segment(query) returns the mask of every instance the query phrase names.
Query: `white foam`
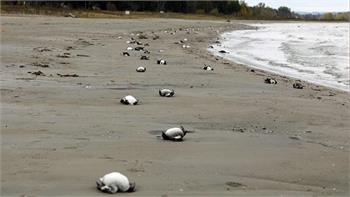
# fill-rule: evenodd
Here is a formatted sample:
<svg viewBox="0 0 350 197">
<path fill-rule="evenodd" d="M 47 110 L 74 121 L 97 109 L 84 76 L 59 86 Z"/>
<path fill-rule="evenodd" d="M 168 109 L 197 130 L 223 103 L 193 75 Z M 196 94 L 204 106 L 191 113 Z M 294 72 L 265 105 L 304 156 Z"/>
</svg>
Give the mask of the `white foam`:
<svg viewBox="0 0 350 197">
<path fill-rule="evenodd" d="M 221 44 L 215 45 L 213 49 L 207 49 L 217 55 L 236 62 L 275 73 L 292 77 L 308 81 L 312 83 L 318 84 L 346 91 L 349 91 L 349 86 L 350 82 L 349 77 L 349 23 L 274 23 L 270 24 L 253 24 L 257 28 L 253 30 L 242 30 L 225 33 L 221 35 Z M 230 52 L 223 54 L 217 51 L 224 50 Z"/>
</svg>

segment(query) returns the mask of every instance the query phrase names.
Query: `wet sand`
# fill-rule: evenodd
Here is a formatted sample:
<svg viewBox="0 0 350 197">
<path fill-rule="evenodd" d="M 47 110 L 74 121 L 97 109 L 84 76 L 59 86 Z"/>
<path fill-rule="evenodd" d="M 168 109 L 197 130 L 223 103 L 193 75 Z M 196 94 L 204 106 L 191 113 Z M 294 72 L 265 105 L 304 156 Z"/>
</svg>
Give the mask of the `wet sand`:
<svg viewBox="0 0 350 197">
<path fill-rule="evenodd" d="M 218 36 L 218 32 L 246 28 L 243 21 L 224 22 L 159 19 L 129 20 L 107 19 L 81 19 L 28 16 L 24 17 L 2 16 L 1 25 L 1 181 L 2 196 L 103 196 L 95 187 L 95 180 L 106 173 L 117 171 L 124 173 L 137 184 L 137 193 L 118 195 L 133 196 L 275 196 L 349 195 L 349 136 L 350 120 L 349 112 L 350 100 L 347 93 L 306 83 L 303 91 L 291 88 L 294 80 L 257 70 L 253 73 L 248 67 L 236 64 L 211 55 L 206 49 Z M 131 51 L 129 58 L 120 55 L 129 45 L 130 34 L 142 31 L 149 39 L 138 40 L 151 46 L 145 46 L 150 52 L 150 60 L 140 60 L 141 52 Z M 160 140 L 158 131 L 181 125 L 192 131 L 183 142 L 175 143 Z M 131 93 L 142 102 L 136 106 L 126 106 L 119 103 L 120 98 Z M 158 95 L 158 88 L 173 88 L 176 93 L 174 98 L 163 98 Z M 274 76 L 278 81 L 277 85 L 264 84 L 266 76 Z M 189 49 L 183 49 L 181 44 L 173 43 L 188 38 Z M 214 71 L 205 71 L 201 69 L 204 63 L 214 66 Z M 157 58 L 165 58 L 169 65 L 156 65 Z M 134 70 L 139 66 L 147 66 L 146 73 L 138 73 Z M 77 74 L 79 77 L 61 77 L 56 74 Z M 29 72 L 41 71 L 46 76 L 36 76 Z M 160 39 L 152 40 L 152 33 L 159 35 Z M 186 34 L 187 28 L 194 30 Z"/>
</svg>

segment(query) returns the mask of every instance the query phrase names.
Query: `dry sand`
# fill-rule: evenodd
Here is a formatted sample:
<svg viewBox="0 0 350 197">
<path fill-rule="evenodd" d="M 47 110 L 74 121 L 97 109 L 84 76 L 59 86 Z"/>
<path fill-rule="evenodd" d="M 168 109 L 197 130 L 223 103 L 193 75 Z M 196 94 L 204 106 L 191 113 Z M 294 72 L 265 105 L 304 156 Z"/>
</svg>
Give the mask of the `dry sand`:
<svg viewBox="0 0 350 197">
<path fill-rule="evenodd" d="M 207 45 L 217 37 L 216 30 L 224 31 L 246 27 L 237 21 L 225 22 L 156 19 L 134 20 L 102 19 L 81 19 L 28 16 L 24 17 L 2 16 L 1 37 L 1 147 L 2 153 L 1 182 L 2 196 L 104 196 L 95 187 L 95 180 L 104 174 L 113 171 L 122 172 L 137 183 L 137 192 L 123 196 L 225 196 L 336 195 L 349 195 L 349 99 L 347 93 L 309 84 L 302 90 L 292 89 L 293 80 L 275 75 L 279 83 L 275 85 L 264 84 L 264 78 L 272 75 L 261 71 L 250 72 L 248 67 L 217 59 L 206 51 Z M 131 32 L 142 31 L 151 39 L 153 30 L 161 38 L 157 40 L 148 39 L 139 41 L 150 43 L 150 60 L 140 60 L 141 53 L 133 51 L 130 57 L 123 57 L 120 53 L 127 47 Z M 159 130 L 181 125 L 194 132 L 187 135 L 183 142 L 175 143 L 159 140 Z M 118 100 L 129 93 L 141 100 L 141 106 L 123 106 Z M 158 88 L 173 88 L 177 92 L 174 98 L 162 98 L 158 96 Z M 189 49 L 185 49 L 173 42 L 188 38 Z M 213 65 L 216 69 L 211 73 L 201 69 L 204 63 Z M 147 66 L 147 73 L 135 73 L 136 66 Z M 156 58 L 165 58 L 169 65 L 156 65 Z M 196 28 L 195 32 L 188 34 L 178 28 Z M 34 62 L 50 64 L 47 68 L 32 66 Z M 37 76 L 27 73 L 40 70 L 47 76 Z M 78 74 L 79 77 L 58 77 L 56 74 Z M 65 52 L 71 53 L 69 58 L 56 57 Z M 50 51 L 38 52 L 37 47 L 47 47 Z M 175 35 L 168 34 L 178 29 Z M 71 46 L 72 50 L 64 49 Z"/>
</svg>

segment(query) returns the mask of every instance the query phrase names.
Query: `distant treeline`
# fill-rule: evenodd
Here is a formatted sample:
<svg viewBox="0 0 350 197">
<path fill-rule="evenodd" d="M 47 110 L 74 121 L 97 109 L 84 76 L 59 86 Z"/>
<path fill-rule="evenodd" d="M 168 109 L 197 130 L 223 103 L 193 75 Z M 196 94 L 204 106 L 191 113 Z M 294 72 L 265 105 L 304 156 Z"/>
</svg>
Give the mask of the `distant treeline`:
<svg viewBox="0 0 350 197">
<path fill-rule="evenodd" d="M 275 9 L 268 6 L 263 3 L 261 3 L 255 6 L 249 6 L 245 1 L 231 0 L 229 1 L 55 1 L 1 1 L 2 5 L 9 6 L 18 6 L 36 8 L 52 8 L 72 10 L 78 9 L 81 10 L 91 10 L 123 11 L 127 10 L 131 11 L 148 12 L 171 12 L 180 13 L 203 14 L 219 16 L 229 16 L 237 18 L 246 19 L 280 20 L 286 20 L 290 19 L 297 20 L 326 20 L 330 21 L 334 20 L 345 21 L 350 21 L 350 13 L 326 13 L 317 15 L 313 14 L 302 15 L 294 12 L 289 8 L 284 6 Z"/>
</svg>

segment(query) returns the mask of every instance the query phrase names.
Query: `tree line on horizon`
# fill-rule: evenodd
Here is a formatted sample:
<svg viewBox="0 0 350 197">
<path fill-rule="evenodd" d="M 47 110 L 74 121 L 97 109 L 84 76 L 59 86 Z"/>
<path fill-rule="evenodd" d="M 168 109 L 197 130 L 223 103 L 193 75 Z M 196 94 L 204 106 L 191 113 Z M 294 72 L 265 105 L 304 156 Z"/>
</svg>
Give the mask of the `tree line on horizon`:
<svg viewBox="0 0 350 197">
<path fill-rule="evenodd" d="M 332 20 L 349 21 L 350 17 L 349 12 L 345 13 L 335 13 L 313 14 L 299 14 L 294 12 L 289 8 L 285 6 L 282 6 L 277 9 L 272 8 L 263 3 L 254 6 L 250 6 L 243 0 L 229 0 L 225 1 L 2 1 L 2 5 L 11 6 L 21 6 L 39 8 L 63 9 L 96 10 L 119 11 L 126 11 L 124 10 L 143 12 L 170 12 L 181 13 L 202 14 L 220 16 L 231 16 L 236 18 L 249 19 L 278 20 L 298 19 L 301 20 Z"/>
</svg>

